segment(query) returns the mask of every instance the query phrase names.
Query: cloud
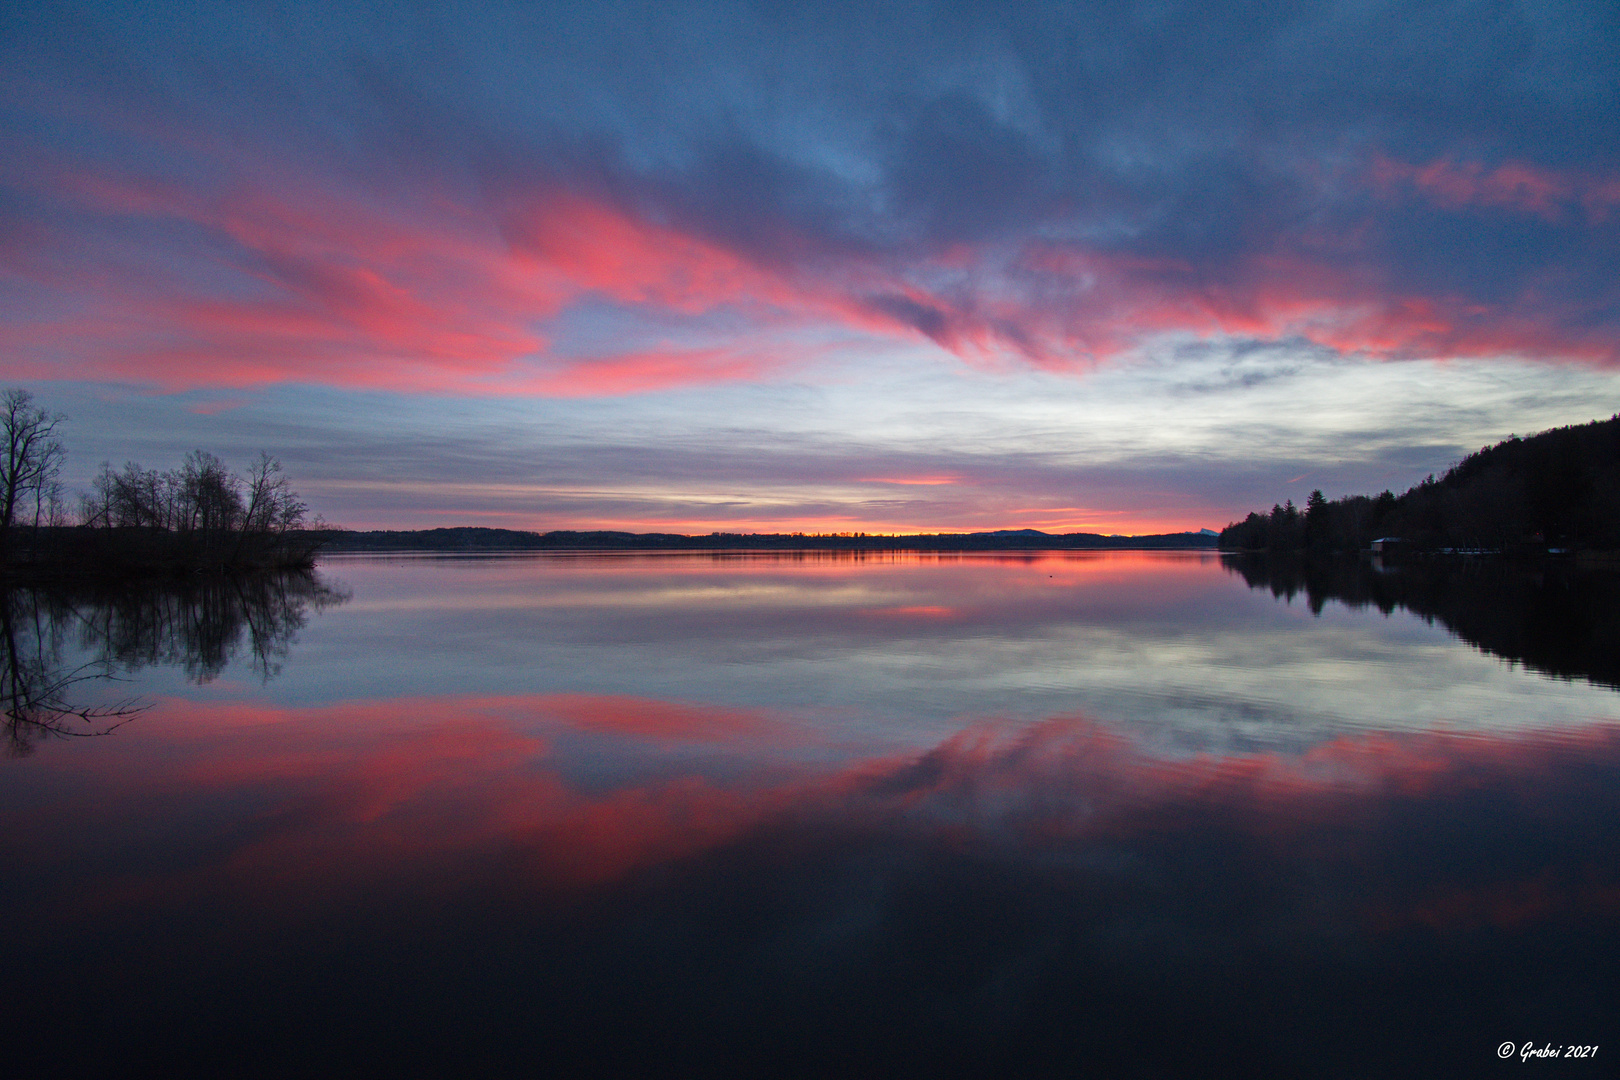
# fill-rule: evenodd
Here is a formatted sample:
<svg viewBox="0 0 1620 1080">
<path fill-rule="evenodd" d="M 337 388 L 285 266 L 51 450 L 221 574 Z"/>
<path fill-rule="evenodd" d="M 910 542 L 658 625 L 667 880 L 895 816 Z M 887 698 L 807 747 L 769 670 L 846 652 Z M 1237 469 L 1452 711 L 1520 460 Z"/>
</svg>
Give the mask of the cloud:
<svg viewBox="0 0 1620 1080">
<path fill-rule="evenodd" d="M 1532 214 L 1556 222 L 1583 211 L 1589 223 L 1604 223 L 1615 206 L 1620 205 L 1620 175 L 1605 176 L 1543 168 L 1511 161 L 1488 167 L 1477 161 L 1438 160 L 1419 166 L 1379 157 L 1372 162 L 1372 182 L 1381 195 L 1392 196 L 1404 187 L 1444 208 L 1485 207 Z"/>
<path fill-rule="evenodd" d="M 1371 356 L 1498 356 L 1616 362 L 1616 285 L 1605 269 L 1615 238 L 1620 163 L 1607 136 L 1620 109 L 1609 77 L 1620 39 L 1612 14 L 1478 2 L 1461 18 L 1448 5 L 1280 6 L 1265 13 L 1114 4 L 1039 13 L 940 2 L 912 12 L 776 15 L 726 3 L 591 18 L 495 7 L 476 24 L 430 6 L 387 23 L 340 4 L 324 19 L 222 11 L 197 21 L 99 6 L 62 19 L 22 12 L 0 101 L 18 134 L 4 158 L 8 226 L 0 242 L 13 287 L 5 337 L 13 376 L 79 371 L 167 386 L 245 387 L 279 380 L 469 393 L 605 394 L 769 376 L 800 363 L 716 362 L 716 351 L 757 355 L 789 328 L 931 344 L 988 370 L 1086 371 L 1167 334 L 1309 342 Z M 644 349 L 584 358 L 557 354 L 548 325 L 596 298 L 685 320 L 737 312 L 729 340 L 685 343 L 645 374 Z"/>
</svg>

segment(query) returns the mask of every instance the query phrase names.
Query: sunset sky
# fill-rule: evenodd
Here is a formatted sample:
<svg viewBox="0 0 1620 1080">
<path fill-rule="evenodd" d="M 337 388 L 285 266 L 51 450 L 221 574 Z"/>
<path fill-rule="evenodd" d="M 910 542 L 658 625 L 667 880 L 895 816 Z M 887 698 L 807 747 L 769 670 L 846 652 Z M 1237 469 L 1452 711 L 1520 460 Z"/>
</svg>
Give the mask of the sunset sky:
<svg viewBox="0 0 1620 1080">
<path fill-rule="evenodd" d="M 17 0 L 0 12 L 0 378 L 66 415 L 67 488 L 83 488 L 102 459 L 168 468 L 199 446 L 242 468 L 262 447 L 279 456 L 315 511 L 354 528 L 473 524 L 536 529 L 929 531 L 1010 528 L 1131 533 L 1217 527 L 1280 499 L 1405 487 L 1497 439 L 1620 412 L 1620 6 L 1608 3 L 918 3 L 40 4 Z"/>
</svg>

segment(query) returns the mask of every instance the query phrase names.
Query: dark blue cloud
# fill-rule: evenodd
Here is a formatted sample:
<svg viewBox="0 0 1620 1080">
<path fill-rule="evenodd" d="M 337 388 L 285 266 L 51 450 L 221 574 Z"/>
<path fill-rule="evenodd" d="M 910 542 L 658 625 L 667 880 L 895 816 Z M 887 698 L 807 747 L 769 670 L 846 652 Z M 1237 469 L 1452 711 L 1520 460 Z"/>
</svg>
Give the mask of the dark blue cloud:
<svg viewBox="0 0 1620 1080">
<path fill-rule="evenodd" d="M 1492 330 L 1459 328 L 1459 312 L 1485 306 L 1519 329 L 1500 340 L 1503 351 L 1608 355 L 1592 339 L 1615 328 L 1614 254 L 1620 246 L 1620 12 L 1608 5 L 1494 3 L 1470 3 L 716 4 L 328 5 L 287 10 L 250 5 L 14 4 L 3 25 L 8 174 L 28 173 L 36 157 L 67 157 L 83 168 L 169 177 L 193 186 L 251 182 L 262 165 L 291 163 L 332 183 L 383 193 L 406 187 L 489 207 L 498 219 L 537 187 L 570 188 L 738 253 L 756 265 L 841 282 L 863 271 L 919 283 L 920 295 L 849 293 L 942 343 L 975 326 L 1021 353 L 1049 352 L 1079 325 L 1154 320 L 1137 312 L 1197 303 L 1265 325 L 1269 302 L 1346 309 L 1394 298 L 1441 304 L 1450 332 L 1392 331 L 1414 351 L 1490 352 Z M 1071 290 L 1006 275 L 979 248 L 1055 245 L 1105 260 L 1099 272 L 1130 296 L 1077 316 Z M 1558 193 L 1556 206 L 1424 186 L 1409 177 L 1437 163 L 1472 170 L 1527 169 Z M 974 249 L 949 287 L 926 275 L 963 244 Z M 1382 162 L 1410 171 L 1400 183 L 1375 183 Z"/>
</svg>

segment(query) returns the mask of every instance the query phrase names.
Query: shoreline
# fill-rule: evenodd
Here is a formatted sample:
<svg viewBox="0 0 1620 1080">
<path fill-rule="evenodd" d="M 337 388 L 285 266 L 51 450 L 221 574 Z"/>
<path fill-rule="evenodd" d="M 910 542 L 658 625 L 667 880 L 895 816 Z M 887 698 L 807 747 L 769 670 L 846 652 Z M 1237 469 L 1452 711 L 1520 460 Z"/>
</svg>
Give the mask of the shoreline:
<svg viewBox="0 0 1620 1080">
<path fill-rule="evenodd" d="M 1017 551 L 1070 550 L 1216 550 L 1216 534 L 1176 533 L 1139 536 L 1108 536 L 1088 533 L 1048 534 L 1033 530 L 903 535 L 846 535 L 719 533 L 699 535 L 602 531 L 557 531 L 541 533 L 471 527 L 400 531 L 333 532 L 324 536 L 319 554 L 357 554 L 417 551 L 507 553 L 550 551 Z"/>
</svg>

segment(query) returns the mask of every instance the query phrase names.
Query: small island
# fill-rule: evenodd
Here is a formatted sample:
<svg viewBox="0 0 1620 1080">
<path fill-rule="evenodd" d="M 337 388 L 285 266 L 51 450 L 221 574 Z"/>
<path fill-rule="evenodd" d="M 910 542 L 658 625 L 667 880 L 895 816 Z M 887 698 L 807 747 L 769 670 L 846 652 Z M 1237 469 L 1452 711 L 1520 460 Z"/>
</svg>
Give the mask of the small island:
<svg viewBox="0 0 1620 1080">
<path fill-rule="evenodd" d="M 117 581 L 185 577 L 206 573 L 307 570 L 328 533 L 321 522 L 306 522 L 308 507 L 291 487 L 279 461 L 264 451 L 243 476 L 231 472 L 215 454 L 194 450 L 179 467 L 161 472 L 128 462 L 121 471 L 104 462 L 90 492 L 80 497 L 76 524 L 71 522 L 58 477 L 66 454 L 56 432 L 66 418 L 35 406 L 30 391 L 13 388 L 0 394 L 0 552 L 0 570 L 8 581 L 92 578 Z"/>
</svg>

